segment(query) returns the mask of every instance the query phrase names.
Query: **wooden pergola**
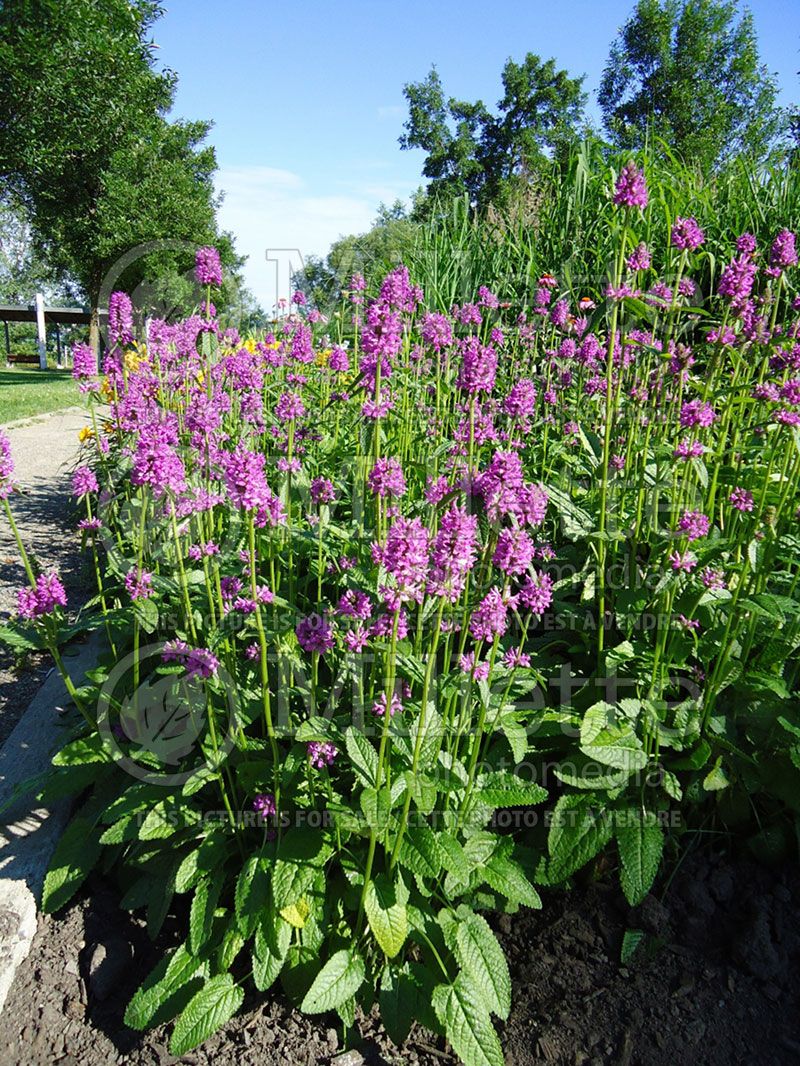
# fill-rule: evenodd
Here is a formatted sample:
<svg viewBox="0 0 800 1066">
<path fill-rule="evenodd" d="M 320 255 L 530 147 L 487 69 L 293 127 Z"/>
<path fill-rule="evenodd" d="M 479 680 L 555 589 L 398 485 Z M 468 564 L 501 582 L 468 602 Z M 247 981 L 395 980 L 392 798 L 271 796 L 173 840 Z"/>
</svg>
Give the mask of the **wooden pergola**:
<svg viewBox="0 0 800 1066">
<path fill-rule="evenodd" d="M 56 326 L 56 340 L 59 365 L 62 361 L 59 325 L 90 325 L 91 312 L 86 308 L 45 306 L 43 294 L 37 292 L 33 304 L 28 306 L 20 305 L 0 304 L 0 319 L 3 323 L 5 335 L 6 355 L 11 356 L 11 348 L 8 324 L 12 322 L 22 322 L 35 323 L 37 330 L 38 359 L 40 369 L 46 369 L 47 363 L 46 336 L 46 326 L 49 321 Z M 108 312 L 100 311 L 101 322 Z"/>
</svg>

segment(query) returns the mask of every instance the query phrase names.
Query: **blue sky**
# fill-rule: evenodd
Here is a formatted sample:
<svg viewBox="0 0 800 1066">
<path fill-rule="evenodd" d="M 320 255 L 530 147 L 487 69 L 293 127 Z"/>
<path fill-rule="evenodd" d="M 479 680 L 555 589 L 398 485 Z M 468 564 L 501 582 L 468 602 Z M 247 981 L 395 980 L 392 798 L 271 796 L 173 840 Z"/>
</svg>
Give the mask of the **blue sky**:
<svg viewBox="0 0 800 1066">
<path fill-rule="evenodd" d="M 167 12 L 154 29 L 160 61 L 179 75 L 175 117 L 211 119 L 220 170 L 218 185 L 226 194 L 220 214 L 222 226 L 234 232 L 240 252 L 249 256 L 245 272 L 250 287 L 265 307 L 274 301 L 276 273 L 297 256 L 276 252 L 282 267 L 266 262 L 267 249 L 298 249 L 301 254 L 323 254 L 339 235 L 367 230 L 379 203 L 407 198 L 421 183 L 422 154 L 418 151 L 401 152 L 397 142 L 406 112 L 402 90 L 404 83 L 421 80 L 435 62 L 447 94 L 494 105 L 501 94 L 500 71 L 509 56 L 520 61 L 528 51 L 554 59 L 572 74 L 585 74 L 591 107 L 597 118 L 595 94 L 611 41 L 633 6 L 634 0 L 482 0 L 407 0 L 403 3 L 374 0 L 282 2 L 271 0 L 167 0 Z M 800 99 L 800 6 L 797 0 L 752 0 L 763 63 L 778 77 L 783 105 Z"/>
</svg>

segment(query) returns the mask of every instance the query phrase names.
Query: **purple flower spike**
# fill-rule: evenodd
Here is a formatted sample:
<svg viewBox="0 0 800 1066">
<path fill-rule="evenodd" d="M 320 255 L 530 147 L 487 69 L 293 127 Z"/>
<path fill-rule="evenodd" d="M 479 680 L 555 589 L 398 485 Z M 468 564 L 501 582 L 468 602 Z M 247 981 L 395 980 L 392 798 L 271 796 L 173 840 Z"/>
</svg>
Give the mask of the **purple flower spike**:
<svg viewBox="0 0 800 1066">
<path fill-rule="evenodd" d="M 109 298 L 108 317 L 109 334 L 114 342 L 123 346 L 132 344 L 134 339 L 133 309 L 131 300 L 127 293 L 117 291 L 111 293 Z"/>
<path fill-rule="evenodd" d="M 0 432 L 0 499 L 6 499 L 13 490 L 13 485 L 14 463 L 11 453 L 11 445 L 9 439 L 5 433 Z"/>
<path fill-rule="evenodd" d="M 212 247 L 200 247 L 196 254 L 195 275 L 197 282 L 201 285 L 220 286 L 222 282 L 222 269 L 218 251 Z"/>
<path fill-rule="evenodd" d="M 633 161 L 629 161 L 623 168 L 616 183 L 613 200 L 616 205 L 632 207 L 645 208 L 648 202 L 648 195 L 644 175 Z"/>
<path fill-rule="evenodd" d="M 705 238 L 704 233 L 694 218 L 686 218 L 676 217 L 671 232 L 671 243 L 676 249 L 692 251 L 704 243 Z"/>
<path fill-rule="evenodd" d="M 263 820 L 269 817 L 275 815 L 277 810 L 276 806 L 275 797 L 272 793 L 265 793 L 263 794 L 257 794 L 254 799 L 252 804 L 253 808 Z"/>
</svg>

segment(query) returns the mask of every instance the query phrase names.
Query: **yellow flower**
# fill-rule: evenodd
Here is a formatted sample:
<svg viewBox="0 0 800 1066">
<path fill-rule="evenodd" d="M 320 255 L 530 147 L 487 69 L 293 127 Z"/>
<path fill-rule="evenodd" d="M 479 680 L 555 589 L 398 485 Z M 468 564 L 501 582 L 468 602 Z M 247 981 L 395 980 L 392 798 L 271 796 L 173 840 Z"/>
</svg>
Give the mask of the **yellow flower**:
<svg viewBox="0 0 800 1066">
<path fill-rule="evenodd" d="M 94 432 L 89 426 L 85 426 L 80 430 L 78 434 L 79 442 L 82 444 L 89 440 L 94 439 Z"/>
<path fill-rule="evenodd" d="M 202 385 L 205 380 L 205 371 L 202 369 L 198 369 L 195 374 L 195 378 L 198 383 Z"/>
<path fill-rule="evenodd" d="M 133 348 L 125 352 L 123 358 L 123 362 L 125 369 L 132 371 L 136 371 L 142 363 L 146 363 L 150 360 L 146 345 L 135 342 Z"/>
<path fill-rule="evenodd" d="M 255 353 L 256 347 L 256 342 L 254 338 L 247 338 L 244 342 L 243 347 L 251 354 Z"/>
<path fill-rule="evenodd" d="M 105 433 L 109 435 L 113 434 L 116 430 L 116 428 L 112 422 L 107 420 L 103 424 L 103 428 Z"/>
<path fill-rule="evenodd" d="M 322 367 L 327 366 L 330 357 L 332 353 L 332 349 L 328 348 L 317 352 L 315 358 L 315 365 Z"/>
<path fill-rule="evenodd" d="M 109 401 L 113 399 L 114 395 L 114 389 L 108 378 L 104 378 L 101 387 L 101 392 L 104 398 Z"/>
</svg>

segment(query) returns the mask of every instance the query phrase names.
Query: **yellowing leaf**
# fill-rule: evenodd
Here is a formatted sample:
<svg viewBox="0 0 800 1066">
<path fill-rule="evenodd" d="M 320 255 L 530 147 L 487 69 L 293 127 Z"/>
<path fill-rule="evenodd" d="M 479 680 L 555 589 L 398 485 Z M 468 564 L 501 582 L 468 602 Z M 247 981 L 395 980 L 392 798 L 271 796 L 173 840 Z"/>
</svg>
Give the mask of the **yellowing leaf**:
<svg viewBox="0 0 800 1066">
<path fill-rule="evenodd" d="M 280 910 L 280 914 L 290 925 L 301 930 L 304 926 L 310 913 L 310 908 L 305 896 L 295 903 L 291 904 Z"/>
</svg>

